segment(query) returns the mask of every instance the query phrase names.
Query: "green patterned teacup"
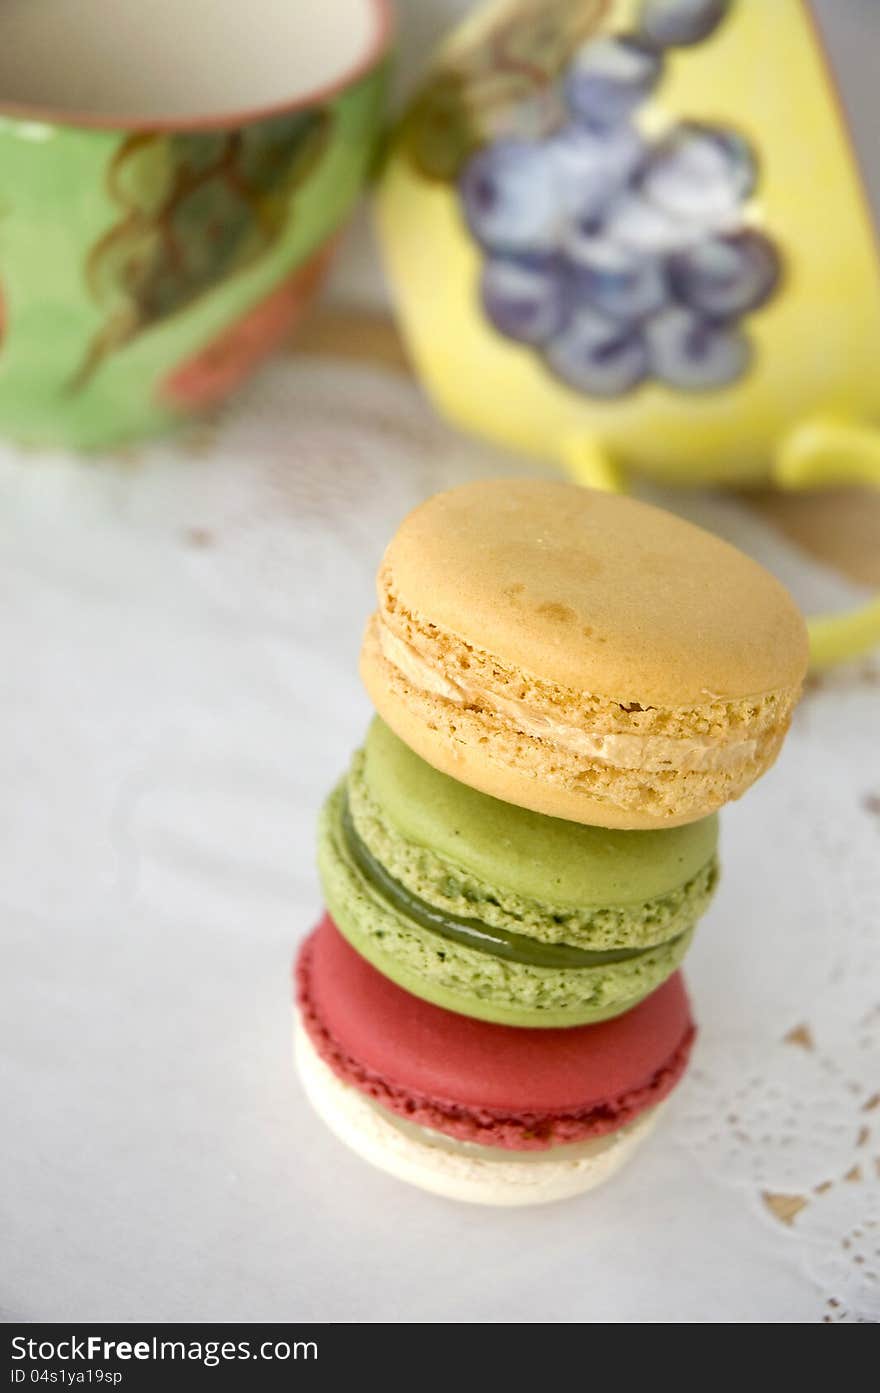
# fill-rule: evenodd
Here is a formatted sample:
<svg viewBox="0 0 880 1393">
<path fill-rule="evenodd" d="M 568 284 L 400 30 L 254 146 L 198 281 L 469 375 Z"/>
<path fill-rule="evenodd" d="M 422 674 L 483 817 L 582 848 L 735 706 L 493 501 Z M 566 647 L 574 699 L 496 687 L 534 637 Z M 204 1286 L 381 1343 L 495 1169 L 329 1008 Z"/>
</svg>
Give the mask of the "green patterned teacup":
<svg viewBox="0 0 880 1393">
<path fill-rule="evenodd" d="M 23 442 L 84 448 L 107 446 L 163 429 L 226 395 L 288 331 L 322 278 L 336 233 L 351 209 L 367 171 L 381 121 L 391 23 L 386 0 L 142 0 L 4 0 L 0 86 L 0 433 Z"/>
</svg>

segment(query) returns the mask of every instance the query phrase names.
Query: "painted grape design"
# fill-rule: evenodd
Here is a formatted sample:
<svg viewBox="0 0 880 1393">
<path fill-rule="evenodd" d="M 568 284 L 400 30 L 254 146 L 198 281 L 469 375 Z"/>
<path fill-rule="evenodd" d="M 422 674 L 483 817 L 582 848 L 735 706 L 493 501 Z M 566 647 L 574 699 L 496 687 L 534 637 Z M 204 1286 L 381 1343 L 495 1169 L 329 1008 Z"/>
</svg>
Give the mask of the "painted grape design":
<svg viewBox="0 0 880 1393">
<path fill-rule="evenodd" d="M 520 0 L 497 15 L 493 7 L 481 25 L 478 18 L 468 44 L 444 57 L 405 115 L 401 130 L 401 140 L 421 178 L 446 182 L 456 177 L 466 159 L 485 141 L 503 133 L 533 134 L 545 128 L 553 103 L 552 85 L 562 72 L 572 51 L 596 32 L 608 8 L 609 0 Z"/>
<path fill-rule="evenodd" d="M 104 320 L 71 384 L 74 389 L 84 386 L 101 363 L 146 330 L 188 306 L 230 276 L 273 248 L 289 222 L 292 195 L 325 151 L 332 117 L 325 111 L 308 111 L 266 120 L 239 131 L 166 135 L 151 133 L 129 137 L 119 149 L 108 171 L 108 187 L 121 218 L 92 250 L 86 266 L 87 284 Z"/>
<path fill-rule="evenodd" d="M 665 48 L 700 43 L 722 22 L 731 0 L 643 0 L 635 33 L 589 37 L 575 52 L 555 83 L 557 116 L 548 130 L 534 136 L 508 132 L 481 145 L 462 166 L 457 183 L 467 228 L 484 252 L 480 281 L 480 299 L 488 319 L 502 336 L 536 349 L 551 372 L 574 390 L 598 398 L 617 398 L 650 379 L 682 391 L 717 390 L 745 374 L 753 351 L 740 321 L 766 303 L 780 282 L 781 260 L 770 238 L 747 223 L 745 210 L 759 175 L 753 149 L 737 132 L 698 122 L 680 122 L 659 139 L 649 140 L 633 119 L 662 80 Z"/>
</svg>

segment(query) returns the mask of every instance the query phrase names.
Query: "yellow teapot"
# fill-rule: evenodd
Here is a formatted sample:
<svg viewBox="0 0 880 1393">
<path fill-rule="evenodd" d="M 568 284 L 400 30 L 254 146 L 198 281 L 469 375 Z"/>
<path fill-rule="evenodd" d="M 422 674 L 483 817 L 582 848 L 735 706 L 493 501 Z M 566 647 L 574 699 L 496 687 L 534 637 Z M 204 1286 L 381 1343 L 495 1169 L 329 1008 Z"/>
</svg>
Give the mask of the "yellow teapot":
<svg viewBox="0 0 880 1393">
<path fill-rule="evenodd" d="M 629 470 L 665 483 L 802 488 L 847 482 L 880 484 L 880 264 L 874 226 L 847 122 L 815 15 L 806 0 L 498 0 L 473 15 L 447 42 L 393 136 L 378 188 L 377 221 L 402 322 L 417 368 L 438 406 L 461 425 L 520 450 L 557 458 L 576 479 L 596 487 L 621 488 Z M 852 613 L 812 620 L 813 662 L 819 666 L 862 651 L 880 638 L 880 601 Z"/>
</svg>

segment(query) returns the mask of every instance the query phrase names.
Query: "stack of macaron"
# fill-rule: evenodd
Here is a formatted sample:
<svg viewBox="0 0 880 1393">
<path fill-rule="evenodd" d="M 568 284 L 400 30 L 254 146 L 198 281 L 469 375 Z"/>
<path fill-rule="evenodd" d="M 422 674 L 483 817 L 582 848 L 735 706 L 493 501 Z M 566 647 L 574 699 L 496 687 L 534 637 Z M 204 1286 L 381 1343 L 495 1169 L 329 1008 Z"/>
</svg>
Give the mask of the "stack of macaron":
<svg viewBox="0 0 880 1393">
<path fill-rule="evenodd" d="M 696 1030 L 679 968 L 718 879 L 716 810 L 745 791 L 778 754 L 806 670 L 806 631 L 785 589 L 761 567 L 712 535 L 652 506 L 556 482 L 503 479 L 467 485 L 429 500 L 406 518 L 386 552 L 378 576 L 379 605 L 365 636 L 360 670 L 378 715 L 320 817 L 319 866 L 328 913 L 300 951 L 296 969 L 298 1064 L 309 1098 L 333 1131 L 369 1162 L 437 1194 L 490 1204 L 538 1203 L 585 1191 L 616 1170 L 650 1128 L 686 1066 Z"/>
</svg>

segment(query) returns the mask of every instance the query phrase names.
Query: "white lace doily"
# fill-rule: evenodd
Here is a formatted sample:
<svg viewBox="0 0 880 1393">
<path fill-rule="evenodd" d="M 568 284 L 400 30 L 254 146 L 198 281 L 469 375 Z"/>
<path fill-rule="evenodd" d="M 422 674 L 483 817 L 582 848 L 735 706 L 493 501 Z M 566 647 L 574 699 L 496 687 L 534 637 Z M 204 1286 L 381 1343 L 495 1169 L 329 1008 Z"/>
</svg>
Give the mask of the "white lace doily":
<svg viewBox="0 0 880 1393">
<path fill-rule="evenodd" d="M 555 1208 L 512 1215 L 458 1210 L 370 1171 L 341 1148 L 309 1112 L 290 1067 L 287 967 L 292 950 L 320 909 L 313 857 L 315 811 L 365 728 L 369 713 L 355 665 L 380 550 L 405 510 L 432 491 L 478 475 L 535 468 L 492 453 L 445 428 L 407 380 L 369 368 L 284 358 L 268 369 L 233 410 L 182 445 L 158 444 L 124 459 L 78 464 L 61 457 L 0 452 L 0 615 L 2 625 L 0 842 L 3 846 L 0 1086 L 7 1128 L 0 1154 L 0 1306 L 12 1319 L 141 1319 L 865 1321 L 880 1317 L 880 1009 L 878 1003 L 880 784 L 877 731 L 880 670 L 870 663 L 826 679 L 804 699 L 779 766 L 723 818 L 723 882 L 688 963 L 702 1033 L 693 1069 L 641 1157 L 607 1189 Z M 791 551 L 734 501 L 687 497 L 679 503 L 764 555 L 811 604 L 851 600 L 850 588 Z"/>
</svg>

